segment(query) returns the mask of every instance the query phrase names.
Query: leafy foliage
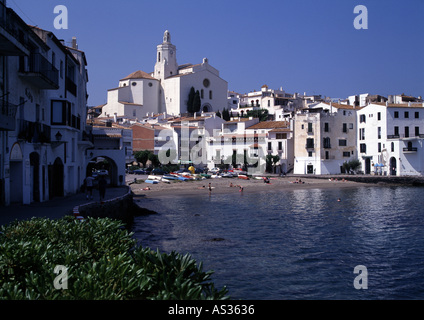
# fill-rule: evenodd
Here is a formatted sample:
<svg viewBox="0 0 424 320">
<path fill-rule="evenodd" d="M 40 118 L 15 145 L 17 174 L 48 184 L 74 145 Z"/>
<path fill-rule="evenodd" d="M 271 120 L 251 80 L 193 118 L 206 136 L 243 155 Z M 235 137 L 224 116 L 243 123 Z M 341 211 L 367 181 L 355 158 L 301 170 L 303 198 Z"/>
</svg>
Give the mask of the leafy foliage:
<svg viewBox="0 0 424 320">
<path fill-rule="evenodd" d="M 0 228 L 0 299 L 24 300 L 22 299 L 59 300 L 89 299 L 94 300 L 154 299 L 227 299 L 227 288 L 217 291 L 211 281 L 211 272 L 202 272 L 202 264 L 198 265 L 189 255 L 182 255 L 174 252 L 167 254 L 138 246 L 130 233 L 123 228 L 121 222 L 106 218 L 102 219 L 89 218 L 81 223 L 70 216 L 59 220 L 37 219 L 18 222 Z M 53 270 L 58 264 L 68 267 L 68 289 L 58 290 L 53 286 L 56 275 Z"/>
</svg>

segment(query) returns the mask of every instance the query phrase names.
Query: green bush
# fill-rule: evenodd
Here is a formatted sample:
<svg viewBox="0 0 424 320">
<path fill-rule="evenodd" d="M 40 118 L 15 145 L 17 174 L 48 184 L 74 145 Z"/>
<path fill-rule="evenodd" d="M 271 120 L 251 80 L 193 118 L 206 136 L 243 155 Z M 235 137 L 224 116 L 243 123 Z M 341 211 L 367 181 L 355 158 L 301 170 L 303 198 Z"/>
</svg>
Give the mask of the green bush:
<svg viewBox="0 0 424 320">
<path fill-rule="evenodd" d="M 226 287 L 219 291 L 215 289 L 211 279 L 212 272 L 203 272 L 201 262 L 198 266 L 190 255 L 184 255 L 174 252 L 167 254 L 138 246 L 131 233 L 124 229 L 121 222 L 107 218 L 98 219 L 88 218 L 83 223 L 69 216 L 58 220 L 53 220 L 36 218 L 26 221 L 15 222 L 8 226 L 2 226 L 0 230 L 0 299 L 20 300 L 25 299 L 56 300 L 74 299 L 83 300 L 108 300 L 147 299 L 152 300 L 173 299 L 177 300 L 228 299 Z M 57 275 L 54 271 L 57 265 L 65 266 L 68 270 L 67 289 L 56 289 L 54 283 Z"/>
</svg>

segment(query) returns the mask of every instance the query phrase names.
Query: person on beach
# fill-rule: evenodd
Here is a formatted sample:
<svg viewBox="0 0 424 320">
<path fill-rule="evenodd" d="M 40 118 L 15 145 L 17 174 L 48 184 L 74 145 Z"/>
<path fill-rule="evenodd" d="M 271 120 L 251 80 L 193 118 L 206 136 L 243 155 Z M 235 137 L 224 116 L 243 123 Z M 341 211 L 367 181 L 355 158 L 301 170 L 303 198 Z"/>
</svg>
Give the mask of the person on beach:
<svg viewBox="0 0 424 320">
<path fill-rule="evenodd" d="M 90 173 L 86 178 L 85 180 L 86 186 L 86 199 L 90 199 L 89 198 L 92 200 L 93 199 L 93 195 L 92 194 L 94 178 L 93 178 Z"/>
<path fill-rule="evenodd" d="M 211 183 L 210 182 L 208 188 L 210 193 L 212 190 Z"/>
<path fill-rule="evenodd" d="M 100 201 L 103 201 L 105 198 L 105 194 L 106 190 L 107 182 L 104 176 L 105 175 L 101 175 L 99 181 L 99 191 Z"/>
</svg>

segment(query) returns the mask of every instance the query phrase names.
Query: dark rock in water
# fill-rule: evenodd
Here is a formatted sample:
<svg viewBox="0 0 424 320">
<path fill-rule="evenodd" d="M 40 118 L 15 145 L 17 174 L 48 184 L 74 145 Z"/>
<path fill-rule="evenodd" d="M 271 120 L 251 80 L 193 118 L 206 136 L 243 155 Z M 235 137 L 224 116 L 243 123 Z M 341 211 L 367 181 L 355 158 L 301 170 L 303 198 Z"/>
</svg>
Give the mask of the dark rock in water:
<svg viewBox="0 0 424 320">
<path fill-rule="evenodd" d="M 225 241 L 225 239 L 223 238 L 210 238 L 212 239 L 207 239 L 203 241 L 216 242 Z"/>
<path fill-rule="evenodd" d="M 195 217 L 196 215 L 196 217 L 201 215 L 199 214 L 194 214 Z"/>
</svg>

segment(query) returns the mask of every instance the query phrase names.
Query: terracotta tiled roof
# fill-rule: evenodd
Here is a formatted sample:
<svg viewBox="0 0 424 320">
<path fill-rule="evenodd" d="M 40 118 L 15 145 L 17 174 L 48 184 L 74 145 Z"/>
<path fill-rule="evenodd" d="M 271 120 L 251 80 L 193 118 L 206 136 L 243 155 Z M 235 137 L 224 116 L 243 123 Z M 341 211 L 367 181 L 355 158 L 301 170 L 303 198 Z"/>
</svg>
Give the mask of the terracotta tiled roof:
<svg viewBox="0 0 424 320">
<path fill-rule="evenodd" d="M 285 128 L 289 128 L 289 123 L 285 121 L 264 121 L 256 124 L 247 128 L 248 129 L 270 129 Z"/>
<path fill-rule="evenodd" d="M 147 73 L 140 70 L 139 70 L 132 73 L 126 77 L 120 80 L 136 79 L 145 79 L 158 80 Z"/>
</svg>

